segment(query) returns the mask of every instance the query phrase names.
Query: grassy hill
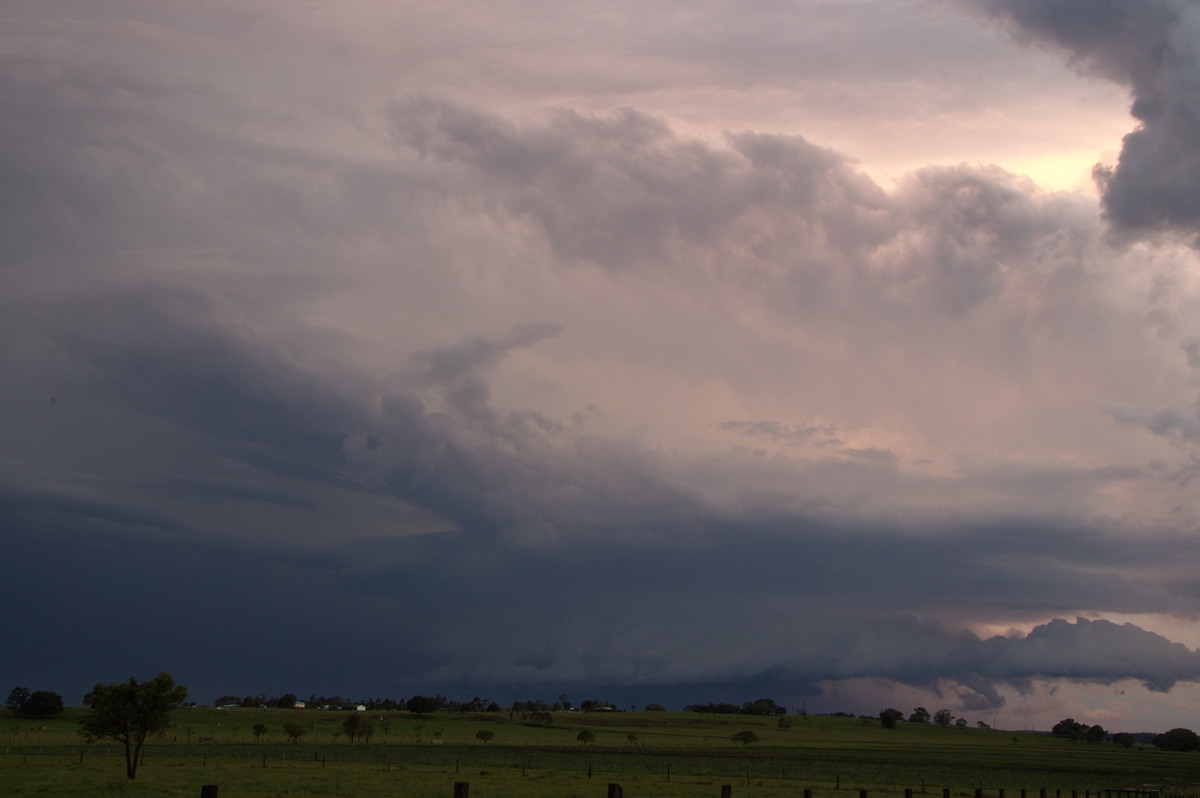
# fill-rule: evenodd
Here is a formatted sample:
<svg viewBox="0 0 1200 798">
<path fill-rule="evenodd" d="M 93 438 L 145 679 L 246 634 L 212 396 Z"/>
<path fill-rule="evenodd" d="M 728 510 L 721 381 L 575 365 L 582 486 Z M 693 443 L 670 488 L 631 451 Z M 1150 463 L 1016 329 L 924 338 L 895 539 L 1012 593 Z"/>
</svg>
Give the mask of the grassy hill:
<svg viewBox="0 0 1200 798">
<path fill-rule="evenodd" d="M 1200 755 L 1070 741 L 1041 734 L 903 723 L 885 730 L 878 721 L 839 717 L 792 718 L 792 728 L 779 728 L 775 717 L 723 716 L 652 712 L 554 713 L 550 723 L 530 723 L 518 714 L 368 713 L 375 728 L 369 741 L 351 743 L 339 730 L 348 713 L 316 710 L 189 708 L 173 712 L 171 730 L 150 745 L 137 781 L 124 779 L 121 748 L 111 743 L 86 744 L 77 734 L 78 708 L 52 720 L 31 721 L 0 715 L 0 794 L 18 796 L 198 796 L 201 784 L 218 784 L 222 798 L 272 796 L 400 796 L 450 798 L 455 782 L 469 782 L 472 798 L 506 798 L 510 796 L 604 798 L 609 783 L 620 783 L 627 798 L 666 798 L 720 795 L 720 785 L 732 785 L 734 795 L 779 798 L 813 790 L 813 798 L 856 798 L 862 789 L 872 798 L 903 798 L 905 789 L 940 798 L 946 788 L 955 796 L 1019 798 L 1038 798 L 1045 787 L 1048 798 L 1096 798 L 1111 790 L 1153 786 L 1184 795 L 1200 792 Z M 288 742 L 282 728 L 288 723 L 300 723 L 306 730 L 298 742 Z M 753 731 L 759 742 L 744 745 L 731 739 L 741 731 Z M 589 745 L 577 740 L 585 729 L 595 736 Z M 489 743 L 476 738 L 481 729 L 494 733 Z"/>
</svg>

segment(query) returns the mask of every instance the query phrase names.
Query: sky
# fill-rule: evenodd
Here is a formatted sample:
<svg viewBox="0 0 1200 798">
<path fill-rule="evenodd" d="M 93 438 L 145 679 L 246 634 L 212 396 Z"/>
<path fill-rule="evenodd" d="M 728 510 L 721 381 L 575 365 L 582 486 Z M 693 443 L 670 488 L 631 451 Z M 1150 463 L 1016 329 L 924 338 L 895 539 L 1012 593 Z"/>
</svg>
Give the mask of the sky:
<svg viewBox="0 0 1200 798">
<path fill-rule="evenodd" d="M 1200 2 L 1177 0 L 497 0 L 441 3 L 394 0 L 0 0 L 0 532 L 3 552 L 0 686 L 55 690 L 75 704 L 92 684 L 169 671 L 203 704 L 225 693 L 556 700 L 561 693 L 637 707 L 772 698 L 794 710 L 866 713 L 923 706 L 1006 728 L 1047 729 L 1065 716 L 1127 732 L 1200 725 L 1200 501 Z"/>
</svg>

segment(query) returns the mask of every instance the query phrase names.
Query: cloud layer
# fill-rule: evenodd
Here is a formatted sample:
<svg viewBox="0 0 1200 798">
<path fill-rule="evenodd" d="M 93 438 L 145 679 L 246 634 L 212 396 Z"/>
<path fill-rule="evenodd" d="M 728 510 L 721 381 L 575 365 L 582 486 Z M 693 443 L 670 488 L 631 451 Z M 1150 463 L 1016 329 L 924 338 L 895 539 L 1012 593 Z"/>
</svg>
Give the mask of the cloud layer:
<svg viewBox="0 0 1200 798">
<path fill-rule="evenodd" d="M 1200 589 L 1188 566 L 1195 555 L 1197 281 L 1185 176 L 1198 139 L 1190 135 L 1192 6 L 1113 3 L 1080 27 L 1074 4 L 964 3 L 1132 93 L 1139 126 L 1102 182 L 1103 196 L 1050 190 L 1001 166 L 944 161 L 884 181 L 842 149 L 791 129 L 772 102 L 792 75 L 800 103 L 825 72 L 876 102 L 899 86 L 915 105 L 892 129 L 935 118 L 949 137 L 965 116 L 1008 107 L 1017 85 L 1055 92 L 1019 47 L 968 15 L 870 17 L 871 1 L 788 19 L 847 36 L 864 58 L 818 66 L 769 12 L 733 17 L 732 5 L 651 5 L 647 30 L 691 30 L 692 36 L 626 39 L 616 17 L 568 38 L 569 18 L 540 17 L 533 33 L 499 13 L 489 40 L 427 8 L 410 20 L 441 48 L 388 48 L 381 30 L 419 39 L 385 4 L 353 3 L 335 21 L 267 2 L 196 9 L 126 3 L 103 13 L 67 2 L 13 6 L 0 54 L 0 171 L 5 177 L 0 270 L 0 514 L 18 570 L 0 593 L 45 623 L 0 662 L 12 679 L 76 685 L 169 667 L 201 690 L 390 693 L 467 690 L 553 695 L 567 687 L 708 700 L 760 689 L 817 700 L 834 684 L 869 679 L 950 696 L 961 709 L 997 708 L 1044 683 L 1115 684 L 1134 679 L 1157 694 L 1200 679 L 1200 655 L 1155 626 L 1163 618 L 1194 618 Z M 947 66 L 919 47 L 896 76 L 872 60 L 871 43 L 901 52 L 949 30 L 980 37 L 979 53 L 1033 65 L 956 104 L 929 85 Z M 871 103 L 814 116 L 814 129 L 837 132 Z M 740 126 L 735 93 L 767 98 Z M 63 639 L 94 652 L 85 668 L 63 654 Z M 769 28 L 776 35 L 756 54 L 747 43 Z M 562 72 L 530 67 L 538 53 Z"/>
</svg>

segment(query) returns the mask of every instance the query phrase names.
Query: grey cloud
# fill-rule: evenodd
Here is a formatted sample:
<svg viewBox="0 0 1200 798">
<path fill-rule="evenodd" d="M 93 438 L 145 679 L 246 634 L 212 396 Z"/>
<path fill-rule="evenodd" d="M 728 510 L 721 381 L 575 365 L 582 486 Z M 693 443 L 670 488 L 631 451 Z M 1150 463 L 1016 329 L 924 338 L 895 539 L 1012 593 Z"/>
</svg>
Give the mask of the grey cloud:
<svg viewBox="0 0 1200 798">
<path fill-rule="evenodd" d="M 1136 2 L 1068 0 L 980 0 L 979 4 L 991 14 L 1011 22 L 1019 36 L 1066 49 L 1076 67 L 1129 85 L 1134 99 L 1130 110 L 1140 126 L 1125 137 L 1116 167 L 1096 167 L 1107 218 L 1121 231 L 1173 229 L 1195 232 L 1200 228 L 1200 117 L 1200 66 L 1197 62 L 1196 5 L 1175 0 L 1140 0 Z"/>
<path fill-rule="evenodd" d="M 383 114 L 390 150 L 337 127 L 336 147 L 301 125 L 278 138 L 244 128 L 234 95 L 204 88 L 202 78 L 155 80 L 137 67 L 94 69 L 50 56 L 11 57 L 1 69 L 0 170 L 20 190 L 5 197 L 0 390 L 5 394 L 4 528 L 18 528 L 22 556 L 36 556 L 44 533 L 69 552 L 64 567 L 93 596 L 124 580 L 132 592 L 103 607 L 105 618 L 151 604 L 151 622 L 197 629 L 216 617 L 245 617 L 276 636 L 266 642 L 241 629 L 213 655 L 225 672 L 246 668 L 247 679 L 299 673 L 279 660 L 305 660 L 310 677 L 337 680 L 345 663 L 304 659 L 313 634 L 339 649 L 371 641 L 351 668 L 357 684 L 399 679 L 399 691 L 447 689 L 437 680 L 705 685 L 878 677 L 954 691 L 966 707 L 996 706 L 1001 685 L 1138 678 L 1160 690 L 1196 678 L 1194 656 L 1149 633 L 1099 622 L 1056 625 L 1020 640 L 984 640 L 954 630 L 973 623 L 1038 621 L 1075 612 L 1192 613 L 1197 593 L 1174 569 L 1195 559 L 1189 541 L 1122 538 L 1123 527 L 1092 516 L 1089 498 L 1120 491 L 1148 475 L 1105 449 L 1061 445 L 1030 455 L 1034 465 L 992 465 L 1061 420 L 1039 404 L 1058 401 L 1060 369 L 1091 358 L 1116 372 L 1111 351 L 1141 307 L 1103 292 L 1111 254 L 1097 255 L 1094 212 L 1085 198 L 1044 194 L 1022 179 L 987 167 L 922 169 L 885 192 L 847 157 L 799 137 L 740 131 L 719 141 L 681 135 L 664 119 L 634 110 L 504 115 L 430 94 L 391 104 Z M 45 617 L 73 619 L 77 610 L 28 579 L 0 586 L 15 607 L 24 592 Z M 202 647 L 183 632 L 142 643 L 142 654 L 199 661 Z M 1117 417 L 1179 436 L 1195 434 L 1174 419 L 1122 409 Z M 1054 372 L 994 400 L 969 383 L 983 374 L 1006 389 L 1037 368 Z M 927 472 L 908 469 L 906 445 L 947 457 Z M 569 419 L 611 381 L 610 402 L 584 422 Z M 986 450 L 986 464 L 947 465 L 957 446 Z M 150 541 L 129 562 L 112 554 L 134 531 Z M 1007 425 L 1015 445 L 973 415 L 981 406 Z M 111 575 L 89 572 L 89 558 L 113 560 Z M 211 591 L 211 573 L 227 577 L 229 592 Z M 50 476 L 34 485 L 25 471 L 43 468 Z"/>
<path fill-rule="evenodd" d="M 543 123 L 518 124 L 428 96 L 392 105 L 389 116 L 397 145 L 438 163 L 449 180 L 463 181 L 463 169 L 472 175 L 469 193 L 480 212 L 533 224 L 563 264 L 589 263 L 623 271 L 664 272 L 680 279 L 712 279 L 731 286 L 771 284 L 809 310 L 846 292 L 868 305 L 930 308 L 951 316 L 967 316 L 1003 291 L 1012 275 L 1028 269 L 1054 270 L 1079 264 L 1091 234 L 1079 198 L 1039 194 L 1029 182 L 995 168 L 953 167 L 929 168 L 910 175 L 891 197 L 841 154 L 795 137 L 746 132 L 728 135 L 726 149 L 679 138 L 661 122 L 629 110 L 598 118 L 560 111 Z"/>
<path fill-rule="evenodd" d="M 745 420 L 731 420 L 719 423 L 720 429 L 737 433 L 750 438 L 764 437 L 774 442 L 782 441 L 794 445 L 822 447 L 839 445 L 841 441 L 837 438 L 838 432 L 837 425 L 830 424 L 820 425 L 807 425 L 796 427 L 766 420 L 751 421 Z"/>
<path fill-rule="evenodd" d="M 1112 405 L 1109 411 L 1113 418 L 1124 424 L 1142 427 L 1153 434 L 1169 439 L 1189 444 L 1200 442 L 1200 420 L 1195 409 L 1172 404 L 1156 409 L 1134 406 L 1127 404 Z"/>
</svg>

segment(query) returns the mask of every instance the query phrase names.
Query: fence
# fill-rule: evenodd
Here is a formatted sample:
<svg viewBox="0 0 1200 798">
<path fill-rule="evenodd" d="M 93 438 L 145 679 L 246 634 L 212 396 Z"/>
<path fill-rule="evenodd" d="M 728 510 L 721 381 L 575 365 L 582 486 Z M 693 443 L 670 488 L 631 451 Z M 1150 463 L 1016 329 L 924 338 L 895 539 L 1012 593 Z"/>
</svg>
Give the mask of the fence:
<svg viewBox="0 0 1200 798">
<path fill-rule="evenodd" d="M 1200 794 L 1183 794 L 1175 792 L 1166 792 L 1161 788 L 1144 787 L 1140 788 L 1093 790 L 1082 790 L 1082 798 L 1101 798 L 1101 792 L 1104 798 L 1200 798 Z M 455 782 L 453 788 L 453 798 L 470 798 L 470 782 Z M 607 798 L 624 798 L 622 785 L 610 782 L 607 786 Z M 218 798 L 219 785 L 205 785 L 201 787 L 200 798 Z M 998 787 L 993 796 L 985 796 L 984 788 L 976 788 L 974 792 L 975 798 L 1006 798 L 1006 790 Z M 733 798 L 733 784 L 720 785 L 720 798 Z M 1039 788 L 1037 798 L 1049 798 L 1049 791 L 1045 788 Z M 802 798 L 813 798 L 813 789 L 802 789 Z M 907 787 L 904 791 L 904 798 L 914 798 L 914 790 Z M 869 798 L 869 791 L 861 788 L 858 792 L 858 798 Z M 942 798 L 951 798 L 951 788 L 942 788 Z M 1063 790 L 1057 789 L 1053 791 L 1055 798 L 1065 798 Z M 1069 790 L 1070 798 L 1081 798 L 1079 790 Z M 1019 792 L 1020 798 L 1029 798 L 1028 791 L 1022 788 Z"/>
</svg>

